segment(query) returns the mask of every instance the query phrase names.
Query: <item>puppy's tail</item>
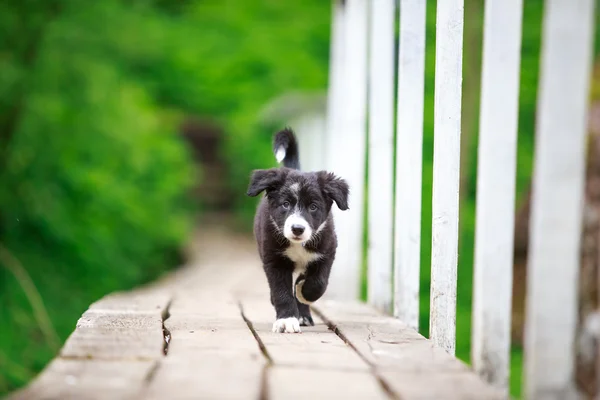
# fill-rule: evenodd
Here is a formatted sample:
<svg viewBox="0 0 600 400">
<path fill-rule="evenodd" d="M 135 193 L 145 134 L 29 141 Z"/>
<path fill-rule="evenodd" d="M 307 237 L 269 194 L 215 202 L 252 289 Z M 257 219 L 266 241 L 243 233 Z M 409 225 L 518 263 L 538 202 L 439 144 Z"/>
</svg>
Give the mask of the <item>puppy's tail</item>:
<svg viewBox="0 0 600 400">
<path fill-rule="evenodd" d="M 273 150 L 278 163 L 283 163 L 284 167 L 300 170 L 298 144 L 294 132 L 289 128 L 285 128 L 285 129 L 277 133 L 274 138 Z"/>
</svg>

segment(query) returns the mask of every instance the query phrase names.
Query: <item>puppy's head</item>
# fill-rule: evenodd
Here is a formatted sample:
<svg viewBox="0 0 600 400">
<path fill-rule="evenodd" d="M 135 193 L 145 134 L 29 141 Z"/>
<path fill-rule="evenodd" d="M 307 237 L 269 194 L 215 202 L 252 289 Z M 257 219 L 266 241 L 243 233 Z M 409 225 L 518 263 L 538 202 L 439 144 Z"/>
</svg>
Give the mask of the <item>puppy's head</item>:
<svg viewBox="0 0 600 400">
<path fill-rule="evenodd" d="M 324 171 L 309 173 L 303 173 L 299 171 L 285 168 L 258 170 L 253 172 L 247 194 L 254 197 L 264 191 L 266 192 L 271 224 L 292 243 L 305 243 L 316 235 L 324 228 L 333 203 L 335 202 L 340 210 L 348 210 L 349 185 L 342 179 L 333 174 Z"/>
</svg>

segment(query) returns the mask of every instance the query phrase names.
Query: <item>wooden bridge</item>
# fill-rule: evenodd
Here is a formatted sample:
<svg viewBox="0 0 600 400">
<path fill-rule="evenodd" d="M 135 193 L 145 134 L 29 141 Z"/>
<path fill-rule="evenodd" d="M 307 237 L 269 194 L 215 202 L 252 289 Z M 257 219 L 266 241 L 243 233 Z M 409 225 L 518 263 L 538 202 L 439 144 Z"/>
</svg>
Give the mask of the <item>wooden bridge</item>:
<svg viewBox="0 0 600 400">
<path fill-rule="evenodd" d="M 392 0 L 348 0 L 334 3 L 327 127 L 299 129 L 304 169 L 329 169 L 349 180 L 351 212 L 335 213 L 339 235 L 338 253 L 327 297 L 314 304 L 317 326 L 304 328 L 302 334 L 276 334 L 269 331 L 274 317 L 265 280 L 251 239 L 204 226 L 189 266 L 149 286 L 126 293 L 111 294 L 89 306 L 58 356 L 31 384 L 9 399 L 302 399 L 309 398 L 404 399 L 504 399 L 508 396 L 513 244 L 522 0 L 486 0 L 477 187 L 477 220 L 471 368 L 455 359 L 463 20 L 463 0 L 437 0 L 435 92 L 430 340 L 418 335 L 421 235 L 421 210 L 426 0 Z M 587 111 L 595 5 L 593 0 L 547 0 L 545 7 L 532 200 L 531 241 L 528 268 L 524 395 L 528 399 L 577 399 L 574 369 L 583 317 L 577 313 L 579 265 Z M 363 246 L 363 206 L 368 200 L 368 304 L 358 303 Z M 397 18 L 401 27 L 397 55 L 394 30 Z M 363 182 L 368 161 L 368 191 Z"/>
<path fill-rule="evenodd" d="M 247 236 L 238 237 L 221 229 L 203 229 L 191 264 L 169 277 L 133 292 L 112 294 L 91 305 L 77 323 L 77 327 L 58 356 L 29 387 L 13 396 L 10 400 L 29 399 L 291 399 L 501 399 L 501 394 L 487 386 L 468 368 L 397 319 L 384 316 L 366 305 L 355 302 L 322 301 L 315 309 L 317 315 L 315 327 L 303 327 L 302 334 L 281 334 L 271 332 L 274 314 L 269 299 L 268 285 L 252 242 Z"/>
</svg>

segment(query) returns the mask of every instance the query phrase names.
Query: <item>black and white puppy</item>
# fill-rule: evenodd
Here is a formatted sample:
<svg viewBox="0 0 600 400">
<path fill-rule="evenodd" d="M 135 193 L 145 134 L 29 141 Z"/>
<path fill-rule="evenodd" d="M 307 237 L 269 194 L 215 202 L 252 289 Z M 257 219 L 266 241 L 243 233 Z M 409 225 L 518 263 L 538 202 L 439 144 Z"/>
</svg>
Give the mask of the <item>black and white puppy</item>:
<svg viewBox="0 0 600 400">
<path fill-rule="evenodd" d="M 288 128 L 276 134 L 274 140 L 274 150 L 277 161 L 283 163 L 283 167 L 253 171 L 248 190 L 246 195 L 254 197 L 265 191 L 266 195 L 260 202 L 255 216 L 254 231 L 260 257 L 269 283 L 271 300 L 276 312 L 276 320 L 273 326 L 273 332 L 300 332 L 300 326 L 314 325 L 309 306 L 323 295 L 327 287 L 331 268 L 336 253 L 337 241 L 331 209 L 334 201 L 340 210 L 348 210 L 349 185 L 342 179 L 327 171 L 311 172 L 300 172 L 298 145 L 294 133 Z"/>
</svg>

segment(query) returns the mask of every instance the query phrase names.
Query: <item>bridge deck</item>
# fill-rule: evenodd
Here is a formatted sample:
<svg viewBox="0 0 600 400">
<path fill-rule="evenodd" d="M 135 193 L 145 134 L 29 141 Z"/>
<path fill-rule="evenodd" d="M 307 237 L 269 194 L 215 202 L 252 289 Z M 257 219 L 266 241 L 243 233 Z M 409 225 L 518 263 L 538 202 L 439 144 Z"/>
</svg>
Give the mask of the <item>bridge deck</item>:
<svg viewBox="0 0 600 400">
<path fill-rule="evenodd" d="M 266 280 L 257 260 L 252 241 L 226 233 L 212 230 L 197 240 L 195 262 L 153 284 L 131 292 L 111 294 L 91 305 L 79 320 L 76 328 L 59 354 L 29 386 L 13 394 L 10 399 L 259 399 L 474 399 L 499 399 L 503 396 L 487 386 L 464 364 L 442 351 L 398 320 L 382 315 L 359 303 L 341 303 L 328 300 L 319 301 L 314 308 L 316 327 L 303 327 L 302 334 L 276 334 L 269 331 L 275 314 L 270 304 Z"/>
</svg>

